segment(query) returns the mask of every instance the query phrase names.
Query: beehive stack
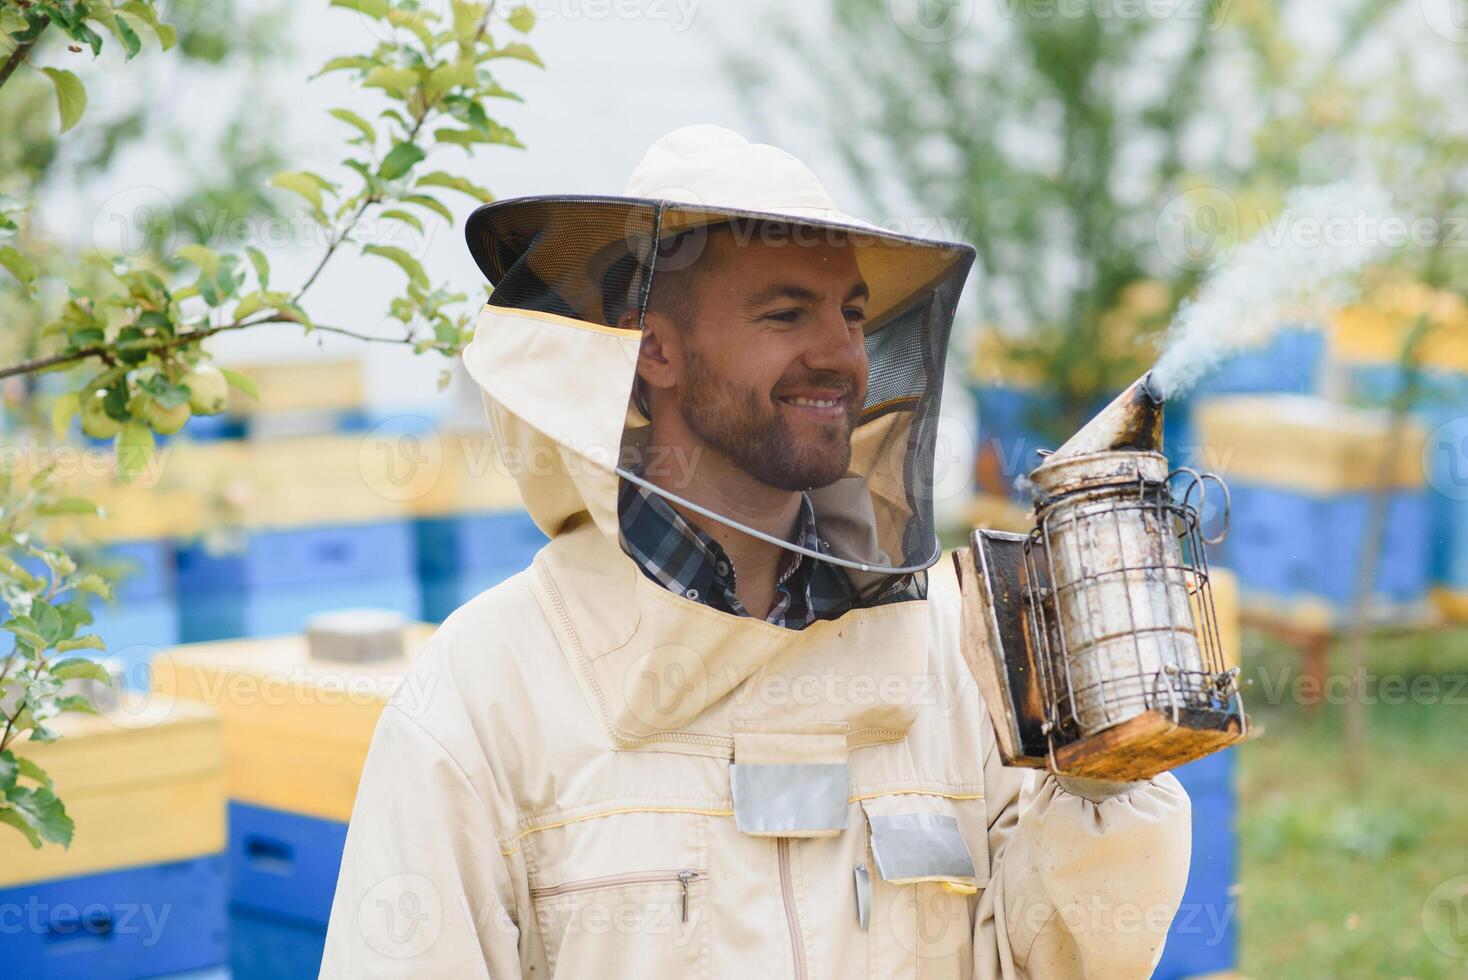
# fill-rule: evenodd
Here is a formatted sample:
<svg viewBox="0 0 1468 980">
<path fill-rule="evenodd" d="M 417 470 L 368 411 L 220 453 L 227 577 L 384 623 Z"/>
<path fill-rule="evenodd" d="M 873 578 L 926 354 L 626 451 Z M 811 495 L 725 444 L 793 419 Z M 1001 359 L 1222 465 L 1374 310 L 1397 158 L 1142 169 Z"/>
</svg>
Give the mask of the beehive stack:
<svg viewBox="0 0 1468 980">
<path fill-rule="evenodd" d="M 1424 437 L 1420 427 L 1409 421 L 1394 432 L 1385 413 L 1339 406 L 1320 399 L 1295 396 L 1240 396 L 1208 400 L 1197 407 L 1195 418 L 1201 441 L 1229 484 L 1231 495 L 1231 528 L 1216 557 L 1237 574 L 1245 609 L 1251 615 L 1277 619 L 1300 628 L 1328 629 L 1341 624 L 1352 612 L 1364 550 L 1368 515 L 1378 486 L 1387 498 L 1384 542 L 1365 602 L 1365 614 L 1373 621 L 1411 622 L 1426 616 L 1430 538 L 1429 502 L 1420 461 Z"/>
<path fill-rule="evenodd" d="M 0 959 L 9 977 L 155 976 L 222 964 L 226 949 L 225 809 L 222 735 L 219 716 L 200 704 L 141 694 L 126 694 L 99 715 L 68 714 L 52 722 L 61 739 L 49 744 L 25 743 L 17 749 L 47 771 L 75 826 L 69 850 L 52 845 L 36 851 L 9 829 L 0 834 L 0 908 L 21 910 L 20 928 L 0 930 Z"/>
<path fill-rule="evenodd" d="M 419 624 L 405 631 L 403 657 L 369 663 L 313 660 L 303 636 L 188 644 L 166 652 L 155 661 L 152 680 L 158 692 L 203 703 L 216 710 L 223 721 L 226 787 L 229 799 L 231 966 L 236 979 L 278 976 L 287 964 L 291 975 L 314 975 L 319 962 L 349 818 L 361 770 L 376 722 L 389 697 L 403 684 L 402 698 L 427 697 L 427 690 L 415 691 L 408 668 L 431 634 L 431 628 Z"/>
</svg>

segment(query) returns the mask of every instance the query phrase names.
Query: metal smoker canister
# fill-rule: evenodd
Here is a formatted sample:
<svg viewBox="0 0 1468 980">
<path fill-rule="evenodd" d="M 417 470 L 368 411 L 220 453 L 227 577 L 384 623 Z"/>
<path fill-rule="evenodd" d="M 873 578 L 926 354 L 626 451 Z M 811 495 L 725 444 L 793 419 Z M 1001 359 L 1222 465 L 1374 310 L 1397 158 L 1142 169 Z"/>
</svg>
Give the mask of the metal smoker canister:
<svg viewBox="0 0 1468 980">
<path fill-rule="evenodd" d="M 1037 491 L 1037 526 L 1025 548 L 1033 582 L 1040 581 L 1035 565 L 1044 565 L 1049 588 L 1034 603 L 1031 620 L 1042 671 L 1060 729 L 1085 738 L 1154 708 L 1167 709 L 1208 703 L 1211 693 L 1190 596 L 1196 585 L 1196 571 L 1185 562 L 1178 527 L 1196 534 L 1196 527 L 1168 490 L 1169 466 L 1164 456 L 1156 452 L 1102 451 L 1050 461 L 1030 474 Z"/>
</svg>

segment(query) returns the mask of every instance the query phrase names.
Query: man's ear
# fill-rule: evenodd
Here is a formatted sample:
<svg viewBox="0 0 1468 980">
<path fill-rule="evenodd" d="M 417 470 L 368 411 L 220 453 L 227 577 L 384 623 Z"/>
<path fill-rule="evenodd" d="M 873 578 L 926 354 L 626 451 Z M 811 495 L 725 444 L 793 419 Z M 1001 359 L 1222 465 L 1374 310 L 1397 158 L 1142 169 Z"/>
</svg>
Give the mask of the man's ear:
<svg viewBox="0 0 1468 980">
<path fill-rule="evenodd" d="M 650 310 L 645 312 L 643 319 L 643 330 L 638 360 L 638 373 L 651 388 L 668 389 L 675 386 L 681 374 L 682 353 L 681 346 L 682 337 L 671 319 L 662 314 Z M 631 314 L 632 318 L 630 325 L 635 327 L 635 314 Z"/>
</svg>

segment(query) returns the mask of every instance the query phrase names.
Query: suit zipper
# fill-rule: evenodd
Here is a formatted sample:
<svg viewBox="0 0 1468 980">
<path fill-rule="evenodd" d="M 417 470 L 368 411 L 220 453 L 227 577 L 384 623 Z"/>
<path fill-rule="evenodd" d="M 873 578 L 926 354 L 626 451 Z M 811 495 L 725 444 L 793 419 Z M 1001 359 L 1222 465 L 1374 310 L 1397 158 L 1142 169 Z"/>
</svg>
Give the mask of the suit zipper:
<svg viewBox="0 0 1468 980">
<path fill-rule="evenodd" d="M 777 852 L 782 893 L 791 943 L 794 966 L 794 973 L 796 980 L 806 980 L 807 970 L 802 933 L 795 904 L 793 885 L 790 863 L 790 838 L 782 837 L 777 839 Z"/>
<path fill-rule="evenodd" d="M 578 880 L 557 885 L 532 888 L 529 893 L 532 899 L 547 898 L 580 892 L 627 885 L 677 883 L 681 885 L 681 911 L 682 921 L 688 921 L 689 888 L 692 882 L 702 877 L 704 873 L 691 869 L 626 873 Z"/>
</svg>

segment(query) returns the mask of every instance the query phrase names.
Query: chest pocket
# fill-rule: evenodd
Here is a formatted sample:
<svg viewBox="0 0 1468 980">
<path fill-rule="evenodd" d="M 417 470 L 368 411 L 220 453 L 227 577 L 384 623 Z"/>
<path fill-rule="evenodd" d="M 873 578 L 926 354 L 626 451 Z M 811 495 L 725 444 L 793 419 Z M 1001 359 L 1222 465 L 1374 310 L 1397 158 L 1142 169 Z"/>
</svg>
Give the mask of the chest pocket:
<svg viewBox="0 0 1468 980">
<path fill-rule="evenodd" d="M 987 814 L 983 799 L 952 799 L 922 794 L 902 794 L 862 800 L 868 835 L 865 874 L 857 873 L 858 909 L 865 904 L 869 976 L 873 978 L 903 978 L 971 977 L 973 968 L 972 938 L 977 895 L 988 884 Z"/>
<path fill-rule="evenodd" d="M 710 875 L 706 816 L 696 813 L 631 811 L 574 821 L 529 835 L 525 850 L 532 905 L 551 977 L 645 978 L 651 976 L 701 977 L 709 974 L 708 892 Z"/>
</svg>

